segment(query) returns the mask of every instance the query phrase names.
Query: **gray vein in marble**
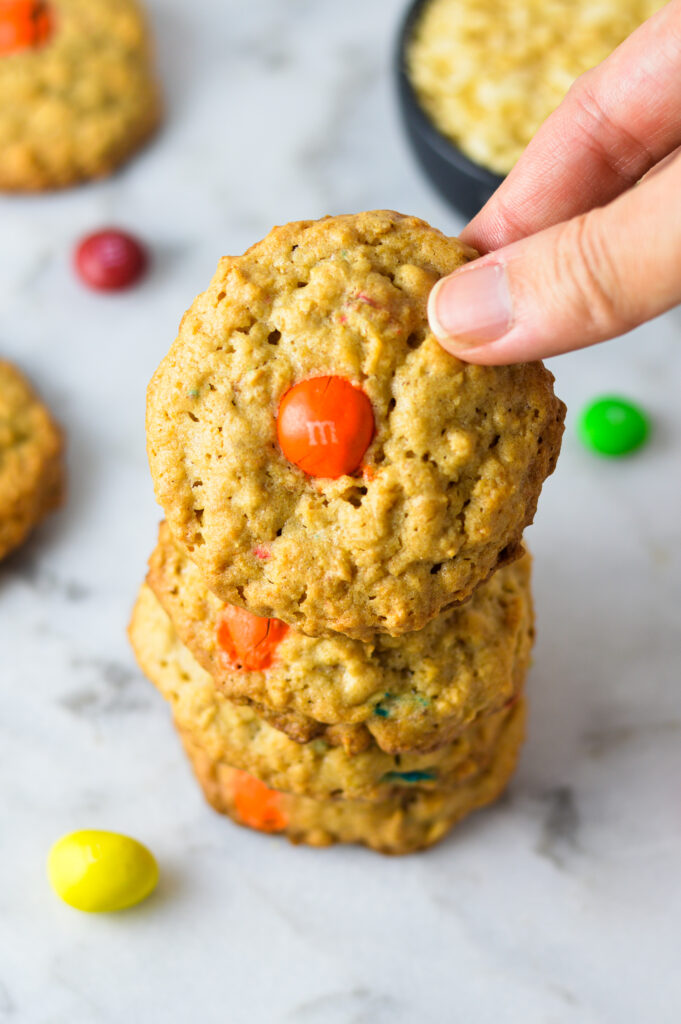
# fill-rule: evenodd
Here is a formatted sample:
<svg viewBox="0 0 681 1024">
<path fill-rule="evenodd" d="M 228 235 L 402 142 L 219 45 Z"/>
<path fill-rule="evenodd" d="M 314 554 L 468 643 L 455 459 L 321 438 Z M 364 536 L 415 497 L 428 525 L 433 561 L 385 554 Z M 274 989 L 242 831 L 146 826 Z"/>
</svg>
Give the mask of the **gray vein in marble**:
<svg viewBox="0 0 681 1024">
<path fill-rule="evenodd" d="M 5 984 L 0 979 L 0 1019 L 7 1019 L 14 1014 L 17 1008 Z"/>
<path fill-rule="evenodd" d="M 91 595 L 92 589 L 78 580 L 65 578 L 45 567 L 40 560 L 41 556 L 39 546 L 33 545 L 22 549 L 10 556 L 3 565 L 0 571 L 0 586 L 5 581 L 14 579 L 22 581 L 40 594 L 60 597 L 69 602 L 83 601 Z"/>
<path fill-rule="evenodd" d="M 242 59 L 257 62 L 264 73 L 278 73 L 287 69 L 294 63 L 286 44 L 282 42 L 277 34 L 273 33 L 270 37 L 264 38 L 260 36 L 253 37 L 245 41 L 244 47 L 240 50 L 239 55 Z"/>
<path fill-rule="evenodd" d="M 297 159 L 302 177 L 309 179 L 317 191 L 321 204 L 330 212 L 339 212 L 335 208 L 337 193 L 333 183 L 334 173 L 338 173 L 338 158 L 339 141 L 352 124 L 352 120 L 380 72 L 373 54 L 357 46 L 346 46 L 337 53 L 340 64 L 337 80 L 329 98 L 328 114 L 323 124 L 317 128 L 313 137 L 304 142 L 298 152 Z"/>
<path fill-rule="evenodd" d="M 100 1005 L 96 1002 L 75 983 L 71 978 L 67 977 L 53 964 L 51 971 L 52 977 L 56 983 L 67 992 L 82 1002 L 88 1013 L 87 1019 L 90 1024 L 99 1024 L 99 1022 L 110 1021 L 111 1017 L 103 1009 Z M 57 1019 L 49 1018 L 49 1024 L 57 1024 Z"/>
<path fill-rule="evenodd" d="M 545 1021 L 590 1020 L 583 1003 L 572 989 L 556 976 L 563 966 L 556 963 L 556 972 L 552 977 L 547 974 L 545 966 L 534 958 L 528 958 L 514 943 L 503 930 L 499 931 L 494 917 L 485 919 L 485 914 L 479 914 L 477 898 L 470 899 L 471 890 L 486 885 L 483 876 L 468 874 L 463 879 L 456 875 L 456 881 L 465 885 L 451 884 L 455 880 L 445 872 L 441 871 L 424 876 L 431 899 L 439 908 L 446 911 L 455 922 L 461 934 L 453 940 L 454 945 L 465 944 L 476 949 L 484 960 L 484 969 L 490 978 L 506 977 L 517 983 L 521 977 L 530 987 L 540 987 L 553 1001 L 552 1013 L 561 1013 L 561 1017 L 547 1016 Z M 573 1008 L 581 1007 L 581 1016 L 572 1018 Z M 516 1022 L 516 1017 L 502 1016 L 499 1020 Z M 458 828 L 459 843 L 466 823 Z M 571 1017 L 563 1017 L 561 1011 L 564 1006 Z"/>
<path fill-rule="evenodd" d="M 92 685 L 74 690 L 60 697 L 58 703 L 73 714 L 89 718 L 98 718 L 104 714 L 133 712 L 146 709 L 151 705 L 151 693 L 136 687 L 140 682 L 140 676 L 138 672 L 122 663 L 102 658 L 85 658 L 77 657 L 70 660 L 71 667 L 78 672 L 86 672 L 93 681 Z"/>
<path fill-rule="evenodd" d="M 305 19 L 314 5 L 314 0 L 289 0 L 283 12 L 281 7 L 277 7 L 270 23 L 270 32 L 264 33 L 258 27 L 255 31 L 251 30 L 246 36 L 237 39 L 236 54 L 248 63 L 259 62 L 263 71 L 278 71 L 292 65 L 291 48 L 287 35 L 300 20 Z"/>
<path fill-rule="evenodd" d="M 244 885 L 270 910 L 288 927 L 297 938 L 314 945 L 317 950 L 327 945 L 326 941 L 327 937 L 325 928 L 326 923 L 322 918 L 314 920 L 305 917 L 300 911 L 300 907 L 294 903 L 282 904 L 274 893 L 258 883 L 253 877 L 242 872 L 240 876 L 240 882 Z M 274 841 L 285 842 L 281 837 L 275 837 Z"/>
<path fill-rule="evenodd" d="M 574 993 L 565 987 L 554 982 L 550 982 L 548 988 L 555 994 L 567 1005 L 575 1007 L 580 1006 L 579 1001 Z"/>
<path fill-rule="evenodd" d="M 652 858 L 674 854 L 681 849 L 681 839 L 674 837 L 667 840 L 633 846 L 622 847 L 614 851 L 609 852 L 607 859 L 609 863 L 645 858 L 648 862 Z M 678 862 L 678 855 L 674 860 Z"/>
<path fill-rule="evenodd" d="M 252 71 L 256 68 L 262 74 L 277 74 L 291 68 L 297 70 L 297 65 L 291 53 L 290 34 L 300 22 L 306 20 L 314 6 L 314 0 L 287 0 L 287 4 L 279 4 L 267 13 L 268 32 L 262 32 L 262 24 L 252 25 L 242 18 L 232 19 L 229 35 L 221 39 L 221 60 L 233 68 L 240 66 Z M 168 63 L 168 87 L 173 90 L 175 103 L 183 99 L 188 83 L 194 85 L 200 78 L 201 69 L 195 62 L 207 57 L 191 45 L 195 40 L 191 25 L 178 17 L 177 12 L 164 10 L 163 17 L 158 19 L 157 32 L 159 38 L 162 64 Z M 182 47 L 184 59 L 180 68 L 164 51 Z"/>
<path fill-rule="evenodd" d="M 77 807 L 79 813 L 86 815 L 100 812 L 107 802 L 107 793 L 103 787 L 96 789 L 79 789 L 77 793 L 77 797 L 74 802 Z"/>
<path fill-rule="evenodd" d="M 681 730 L 681 720 L 672 719 L 666 722 L 648 723 L 644 722 L 632 725 L 626 725 L 614 726 L 593 730 L 584 735 L 583 742 L 587 754 L 594 759 L 599 759 L 619 750 L 635 742 L 647 739 L 656 739 L 666 736 L 678 734 Z"/>
<path fill-rule="evenodd" d="M 54 257 L 54 250 L 45 246 L 35 247 L 30 245 L 27 252 L 21 253 L 13 266 L 9 266 L 3 263 L 0 279 L 0 316 L 10 313 L 12 306 L 19 303 L 23 297 L 25 292 L 35 291 L 40 283 Z"/>
<path fill-rule="evenodd" d="M 566 854 L 579 850 L 578 836 L 580 824 L 578 811 L 573 790 L 567 786 L 558 786 L 542 794 L 542 802 L 546 804 L 546 812 L 543 823 L 542 832 L 535 848 L 539 855 L 548 859 L 558 868 L 565 869 Z"/>
<path fill-rule="evenodd" d="M 281 888 L 276 881 L 276 876 L 265 874 L 256 876 L 244 869 L 243 864 L 239 864 L 239 885 L 248 889 L 262 905 L 282 922 L 296 939 L 310 947 L 316 955 L 322 953 L 333 958 L 337 957 L 340 938 L 338 928 L 329 927 L 329 919 L 323 914 L 318 913 L 318 904 L 302 899 L 299 893 L 291 891 L 288 897 L 282 894 Z M 370 860 L 374 855 L 365 850 L 358 848 L 354 850 L 345 850 L 342 854 Z M 303 855 L 313 861 L 319 858 L 319 850 L 306 850 Z M 283 847 L 288 847 L 288 842 L 282 837 L 272 837 L 272 842 L 277 842 Z M 232 829 L 240 832 L 240 827 L 233 825 Z"/>
<path fill-rule="evenodd" d="M 347 992 L 332 992 L 301 1003 L 289 1011 L 284 1020 L 298 1024 L 373 1024 L 392 1024 L 401 1019 L 411 1019 L 404 1004 L 397 1001 L 390 995 L 359 987 Z"/>
</svg>

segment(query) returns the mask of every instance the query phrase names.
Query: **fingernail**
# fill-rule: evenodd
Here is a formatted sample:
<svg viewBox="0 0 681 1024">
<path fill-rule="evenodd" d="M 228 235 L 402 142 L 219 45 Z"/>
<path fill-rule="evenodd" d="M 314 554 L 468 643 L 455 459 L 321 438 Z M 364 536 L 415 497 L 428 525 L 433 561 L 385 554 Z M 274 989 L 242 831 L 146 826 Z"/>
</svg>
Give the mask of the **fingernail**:
<svg viewBox="0 0 681 1024">
<path fill-rule="evenodd" d="M 500 263 L 491 263 L 461 271 L 439 281 L 430 293 L 428 305 L 428 313 L 431 329 L 443 347 L 454 354 L 458 351 L 497 340 L 507 333 L 511 326 L 513 316 L 510 290 L 505 266 Z"/>
</svg>

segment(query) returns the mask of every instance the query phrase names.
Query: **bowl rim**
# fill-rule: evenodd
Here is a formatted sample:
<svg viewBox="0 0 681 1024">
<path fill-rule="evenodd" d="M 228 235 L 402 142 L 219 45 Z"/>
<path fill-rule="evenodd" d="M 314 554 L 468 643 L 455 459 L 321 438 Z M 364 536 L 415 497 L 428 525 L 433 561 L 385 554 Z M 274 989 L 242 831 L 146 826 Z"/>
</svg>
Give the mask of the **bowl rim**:
<svg viewBox="0 0 681 1024">
<path fill-rule="evenodd" d="M 398 32 L 395 58 L 398 86 L 402 100 L 407 109 L 407 116 L 415 121 L 419 131 L 433 150 L 443 159 L 494 192 L 504 180 L 504 176 L 498 174 L 469 158 L 446 136 L 437 128 L 422 106 L 408 73 L 406 55 L 407 47 L 422 9 L 432 0 L 411 0 L 402 18 Z"/>
</svg>

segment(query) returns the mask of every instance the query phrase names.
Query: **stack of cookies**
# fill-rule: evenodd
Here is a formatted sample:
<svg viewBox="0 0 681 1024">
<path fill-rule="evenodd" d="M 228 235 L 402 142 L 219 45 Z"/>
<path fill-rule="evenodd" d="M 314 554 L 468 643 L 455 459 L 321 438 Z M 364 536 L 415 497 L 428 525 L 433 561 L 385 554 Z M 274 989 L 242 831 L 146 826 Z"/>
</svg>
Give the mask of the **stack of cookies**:
<svg viewBox="0 0 681 1024">
<path fill-rule="evenodd" d="M 522 532 L 534 515 L 542 482 L 556 465 L 565 409 L 553 392 L 551 374 L 540 364 L 483 368 L 463 363 L 442 350 L 427 328 L 426 303 L 432 284 L 476 254 L 415 218 L 379 211 L 278 227 L 243 256 L 223 259 L 212 282 L 184 317 L 177 340 L 149 385 L 147 429 L 149 454 L 156 495 L 166 515 L 129 631 L 141 667 L 169 702 L 183 742 L 208 801 L 241 824 L 315 845 L 358 841 L 383 852 L 406 853 L 433 844 L 462 816 L 499 796 L 513 771 L 524 730 L 523 687 L 533 636 L 529 557 L 522 550 Z"/>
</svg>

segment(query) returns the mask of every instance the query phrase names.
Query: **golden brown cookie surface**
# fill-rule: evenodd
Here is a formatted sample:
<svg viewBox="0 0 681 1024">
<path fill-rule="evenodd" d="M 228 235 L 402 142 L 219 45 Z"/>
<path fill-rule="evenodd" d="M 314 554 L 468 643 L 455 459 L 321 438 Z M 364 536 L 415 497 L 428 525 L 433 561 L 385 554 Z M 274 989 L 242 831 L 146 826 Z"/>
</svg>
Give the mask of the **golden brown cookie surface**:
<svg viewBox="0 0 681 1024">
<path fill-rule="evenodd" d="M 217 690 L 210 675 L 200 667 L 179 639 L 169 618 L 147 585 L 142 587 L 128 632 L 141 669 L 169 702 L 178 728 L 189 732 L 214 761 L 222 761 L 253 775 L 274 789 L 317 798 L 381 800 L 417 788 L 420 792 L 451 787 L 472 779 L 485 769 L 514 709 L 508 708 L 475 721 L 451 743 L 426 754 L 412 753 L 390 756 L 373 743 L 355 756 L 318 738 L 304 745 L 294 742 L 260 718 L 251 708 L 234 705 Z"/>
<path fill-rule="evenodd" d="M 46 408 L 20 373 L 10 364 L 0 359 L 0 558 L 23 542 L 32 529 L 51 511 L 61 504 L 64 491 L 64 471 L 62 459 L 62 435 Z"/>
<path fill-rule="evenodd" d="M 150 383 L 147 420 L 148 448 L 155 490 L 174 536 L 196 562 L 210 587 L 224 600 L 282 620 L 315 637 L 335 631 L 367 640 L 376 632 L 399 635 L 422 627 L 440 611 L 465 599 L 499 564 L 517 552 L 524 526 L 532 521 L 542 481 L 553 469 L 560 445 L 564 407 L 553 395 L 552 376 L 540 363 L 495 368 L 467 365 L 444 352 L 427 329 L 426 300 L 434 281 L 472 257 L 472 251 L 417 219 L 383 210 L 279 227 L 241 257 L 223 259 L 210 286 L 185 315 L 178 338 Z M 357 470 L 334 477 L 320 475 L 319 449 L 334 450 L 344 439 L 343 401 L 362 420 L 356 401 L 340 396 L 340 380 L 369 399 L 374 431 Z M 322 379 L 334 397 L 332 408 L 323 412 L 324 385 L 302 409 L 298 437 L 287 421 L 282 448 L 281 400 L 302 383 Z M 299 456 L 306 434 L 312 462 Z M 335 471 L 344 460 L 330 460 Z"/>
<path fill-rule="evenodd" d="M 525 730 L 525 704 L 521 699 L 516 706 L 498 740 L 492 759 L 485 770 L 473 778 L 454 787 L 430 792 L 411 792 L 375 803 L 359 800 L 320 800 L 271 790 L 249 775 L 211 757 L 191 733 L 180 730 L 182 740 L 206 799 L 216 810 L 229 816 L 239 824 L 265 832 L 285 834 L 293 843 L 304 843 L 314 846 L 326 846 L 336 843 L 360 843 L 385 854 L 404 854 L 424 849 L 441 840 L 454 825 L 468 814 L 496 800 L 506 786 L 514 770 Z"/>
<path fill-rule="evenodd" d="M 30 191 L 57 188 L 109 174 L 150 136 L 160 120 L 160 99 L 150 57 L 148 35 L 137 0 L 52 0 L 39 4 L 2 1 L 0 10 L 0 190 Z M 29 33 L 25 23 L 43 27 Z M 35 8 L 36 13 L 22 11 Z"/>
<path fill-rule="evenodd" d="M 235 666 L 234 652 L 224 646 L 225 606 L 204 584 L 197 568 L 174 543 L 165 524 L 151 559 L 148 582 L 171 618 L 181 640 L 229 698 L 248 701 L 274 725 L 300 741 L 323 733 L 312 724 L 309 734 L 290 726 L 292 716 L 353 730 L 353 734 L 325 738 L 350 748 L 362 745 L 357 733 L 365 729 L 382 750 L 396 754 L 409 749 L 428 750 L 449 742 L 478 716 L 498 710 L 515 697 L 526 674 L 533 638 L 533 616 L 530 586 L 530 560 L 529 555 L 503 568 L 478 588 L 468 603 L 434 618 L 423 630 L 400 637 L 377 635 L 369 644 L 337 634 L 326 638 L 313 638 L 289 628 L 268 651 L 260 640 L 257 649 L 272 656 L 260 670 L 240 670 Z M 282 722 L 272 721 L 271 712 L 285 716 Z"/>
</svg>

